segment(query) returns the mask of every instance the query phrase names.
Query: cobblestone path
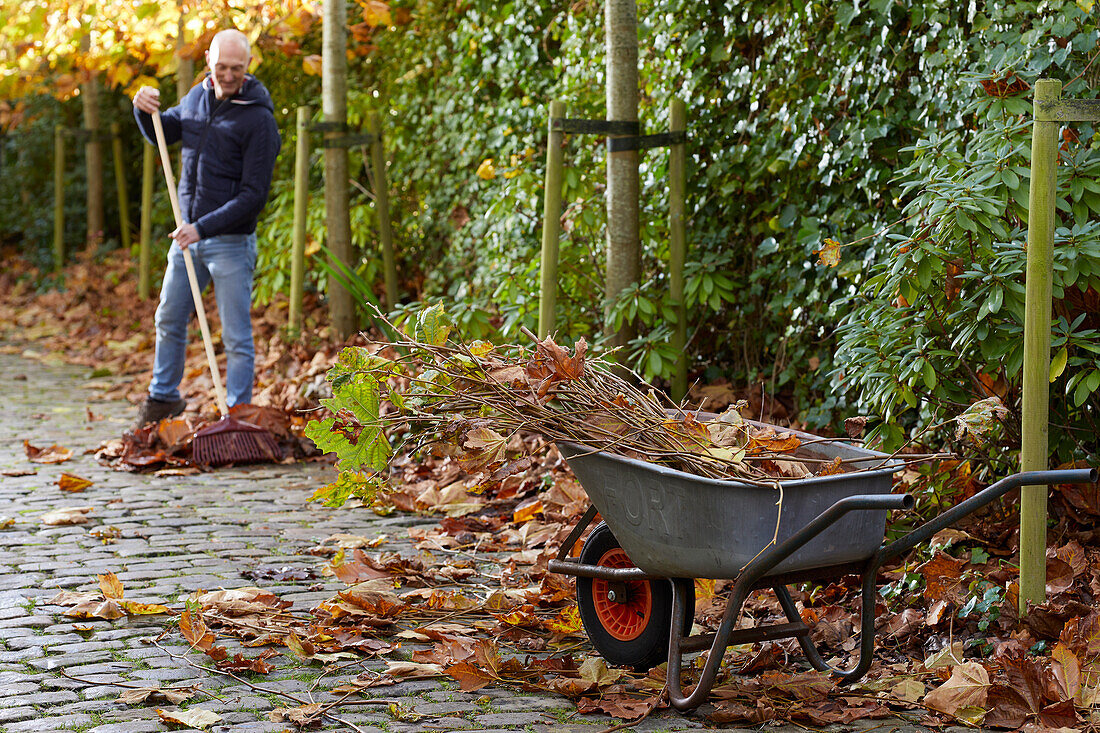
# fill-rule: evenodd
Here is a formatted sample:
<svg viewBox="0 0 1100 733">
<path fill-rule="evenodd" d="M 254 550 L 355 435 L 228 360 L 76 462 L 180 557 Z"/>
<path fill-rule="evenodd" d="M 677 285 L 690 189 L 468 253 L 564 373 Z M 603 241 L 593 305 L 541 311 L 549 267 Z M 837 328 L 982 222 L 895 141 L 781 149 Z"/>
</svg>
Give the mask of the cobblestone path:
<svg viewBox="0 0 1100 733">
<path fill-rule="evenodd" d="M 142 641 L 164 630 L 165 616 L 138 616 L 111 621 L 71 619 L 47 602 L 60 590 L 97 591 L 96 573 L 115 572 L 130 600 L 176 604 L 192 591 L 259 585 L 294 603 L 293 611 L 304 612 L 345 586 L 330 577 L 298 582 L 253 581 L 241 573 L 252 568 L 318 568 L 324 560 L 304 552 L 336 533 L 390 535 L 386 549 L 413 553 L 405 528 L 425 519 L 407 516 L 381 518 L 362 512 L 326 509 L 306 500 L 315 487 L 330 480 L 330 467 L 315 464 L 231 468 L 193 476 L 158 477 L 112 471 L 84 452 L 123 431 L 135 414 L 130 404 L 98 400 L 96 385 L 82 370 L 0 352 L 0 526 L 7 517 L 15 522 L 0 530 L 0 732 L 89 731 L 96 733 L 137 733 L 168 730 L 155 709 L 205 708 L 222 716 L 208 731 L 285 731 L 293 725 L 268 721 L 270 710 L 295 704 L 220 675 L 195 669 L 205 658 L 182 647 L 177 634 L 160 642 L 178 658 Z M 574 703 L 564 698 L 490 687 L 471 694 L 444 680 L 416 680 L 371 690 L 376 696 L 399 700 L 403 715 L 393 716 L 385 706 L 360 706 L 340 711 L 345 724 L 328 723 L 322 729 L 398 733 L 409 731 L 516 730 L 537 733 L 597 733 L 619 722 L 604 716 L 576 716 Z M 217 694 L 217 699 L 132 706 L 118 701 L 120 684 L 195 683 Z M 292 655 L 274 658 L 279 668 L 254 684 L 295 695 L 312 703 L 333 699 L 313 684 L 323 668 L 295 666 Z M 705 728 L 705 722 L 667 710 L 656 713 L 635 728 L 643 733 Z M 25 455 L 24 439 L 41 448 L 55 443 L 75 452 L 71 461 L 53 465 L 32 464 Z M 93 506 L 87 525 L 44 526 L 41 515 L 58 507 Z M 65 493 L 56 484 L 63 471 L 95 482 L 82 493 Z M 920 730 L 900 722 L 873 721 L 859 729 L 908 732 Z M 365 667 L 357 665 L 326 674 L 326 686 L 359 673 Z M 92 533 L 115 527 L 122 535 L 108 545 Z M 806 728 L 786 726 L 767 729 L 792 733 Z M 382 667 L 378 660 L 361 665 Z"/>
</svg>

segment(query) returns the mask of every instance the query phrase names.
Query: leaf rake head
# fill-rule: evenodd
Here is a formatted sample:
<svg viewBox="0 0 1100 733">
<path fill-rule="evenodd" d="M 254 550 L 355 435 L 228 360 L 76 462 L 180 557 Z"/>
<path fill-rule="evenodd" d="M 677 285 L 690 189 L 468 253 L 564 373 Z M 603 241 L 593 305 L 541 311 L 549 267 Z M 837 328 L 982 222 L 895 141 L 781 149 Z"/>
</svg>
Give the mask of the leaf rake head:
<svg viewBox="0 0 1100 733">
<path fill-rule="evenodd" d="M 283 457 L 278 444 L 270 433 L 256 425 L 229 417 L 224 417 L 217 422 L 196 432 L 192 444 L 192 457 L 195 463 L 206 466 L 215 466 L 237 463 L 278 462 Z"/>
</svg>

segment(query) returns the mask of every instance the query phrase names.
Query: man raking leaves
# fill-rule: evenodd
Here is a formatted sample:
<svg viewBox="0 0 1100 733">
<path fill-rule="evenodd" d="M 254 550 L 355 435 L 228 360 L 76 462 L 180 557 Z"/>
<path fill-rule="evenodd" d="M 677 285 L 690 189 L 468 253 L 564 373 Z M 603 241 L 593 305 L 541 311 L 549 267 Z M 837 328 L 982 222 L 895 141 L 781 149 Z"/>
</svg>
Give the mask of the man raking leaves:
<svg viewBox="0 0 1100 733">
<path fill-rule="evenodd" d="M 160 148 L 176 223 L 156 317 L 156 353 L 149 395 L 141 407 L 135 428 L 181 413 L 187 406 L 178 389 L 184 369 L 188 322 L 193 311 L 199 317 L 222 420 L 196 434 L 193 449 L 196 462 L 209 464 L 277 458 L 278 448 L 271 436 L 258 428 L 228 418 L 228 407 L 250 403 L 254 378 L 254 351 L 250 313 L 252 277 L 256 259 L 256 221 L 268 197 L 274 164 L 281 142 L 268 92 L 258 80 L 246 73 L 251 56 L 248 40 L 239 30 L 224 30 L 215 35 L 206 54 L 210 73 L 175 106 L 160 114 L 159 91 L 143 86 L 134 97 L 135 116 L 143 135 Z M 226 391 L 223 396 L 200 295 L 202 289 L 213 280 L 227 359 Z M 181 180 L 177 198 L 166 145 L 179 140 L 183 144 Z"/>
</svg>

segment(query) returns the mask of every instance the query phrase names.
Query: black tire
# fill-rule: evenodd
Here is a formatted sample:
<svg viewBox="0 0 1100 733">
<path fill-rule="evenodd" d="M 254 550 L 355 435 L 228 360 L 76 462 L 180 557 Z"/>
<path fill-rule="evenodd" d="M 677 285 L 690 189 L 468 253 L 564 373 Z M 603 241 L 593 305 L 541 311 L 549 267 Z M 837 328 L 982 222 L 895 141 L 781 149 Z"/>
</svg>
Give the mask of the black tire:
<svg viewBox="0 0 1100 733">
<path fill-rule="evenodd" d="M 641 580 L 615 584 L 606 580 L 578 577 L 576 586 L 579 612 L 583 625 L 591 643 L 610 665 L 645 671 L 667 660 L 673 603 L 672 584 L 666 580 Z M 580 557 L 580 563 L 612 567 L 634 567 L 607 525 L 601 521 L 593 530 L 584 544 Z M 692 593 L 687 600 L 683 634 L 688 635 L 693 621 L 695 600 Z M 607 593 L 614 585 L 626 598 L 610 600 Z"/>
</svg>

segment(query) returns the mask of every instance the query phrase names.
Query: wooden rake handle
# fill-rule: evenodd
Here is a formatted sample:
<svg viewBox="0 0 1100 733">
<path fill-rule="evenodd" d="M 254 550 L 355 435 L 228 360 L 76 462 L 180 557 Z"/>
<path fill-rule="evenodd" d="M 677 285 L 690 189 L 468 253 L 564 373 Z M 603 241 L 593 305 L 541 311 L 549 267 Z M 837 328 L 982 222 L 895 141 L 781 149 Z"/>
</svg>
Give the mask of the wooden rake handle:
<svg viewBox="0 0 1100 733">
<path fill-rule="evenodd" d="M 191 290 L 203 340 L 207 359 L 215 390 L 218 407 L 223 418 L 228 415 L 228 410 L 225 393 L 221 380 L 200 290 L 199 290 L 192 257 L 189 248 L 181 248 L 183 254 Z M 175 222 L 177 229 L 184 224 L 179 204 L 177 191 L 170 158 L 164 134 L 160 113 L 156 111 L 151 115 Z"/>
</svg>

